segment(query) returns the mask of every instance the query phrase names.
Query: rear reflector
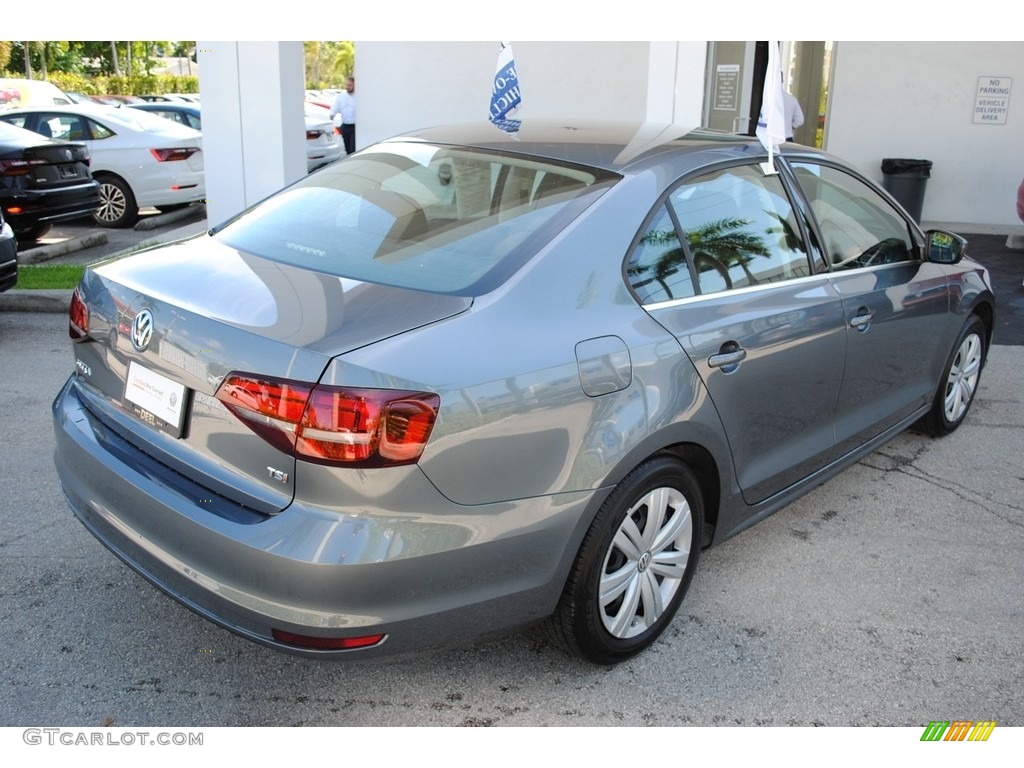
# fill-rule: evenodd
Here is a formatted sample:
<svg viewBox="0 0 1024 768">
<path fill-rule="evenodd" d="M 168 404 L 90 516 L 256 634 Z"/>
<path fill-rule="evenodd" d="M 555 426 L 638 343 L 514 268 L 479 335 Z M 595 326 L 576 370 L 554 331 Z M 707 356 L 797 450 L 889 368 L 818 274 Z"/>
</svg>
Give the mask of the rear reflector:
<svg viewBox="0 0 1024 768">
<path fill-rule="evenodd" d="M 77 287 L 73 293 L 69 310 L 69 337 L 73 340 L 79 341 L 88 337 L 89 331 L 89 310 L 82 298 L 79 290 Z"/>
<path fill-rule="evenodd" d="M 379 389 L 359 389 L 317 385 L 233 372 L 227 376 L 215 395 L 231 412 L 265 440 L 282 451 L 313 463 L 359 467 L 383 467 L 417 463 L 432 431 L 440 404 L 440 397 L 434 393 Z"/>
<path fill-rule="evenodd" d="M 273 628 L 272 633 L 274 639 L 280 642 L 295 646 L 314 649 L 339 650 L 365 648 L 380 644 L 385 638 L 386 634 L 379 634 L 355 637 L 337 638 L 308 636 L 292 633 Z"/>
<path fill-rule="evenodd" d="M 151 149 L 150 152 L 158 162 L 162 162 L 186 160 L 199 150 L 195 147 L 183 147 L 181 148 L 155 149 Z"/>
</svg>

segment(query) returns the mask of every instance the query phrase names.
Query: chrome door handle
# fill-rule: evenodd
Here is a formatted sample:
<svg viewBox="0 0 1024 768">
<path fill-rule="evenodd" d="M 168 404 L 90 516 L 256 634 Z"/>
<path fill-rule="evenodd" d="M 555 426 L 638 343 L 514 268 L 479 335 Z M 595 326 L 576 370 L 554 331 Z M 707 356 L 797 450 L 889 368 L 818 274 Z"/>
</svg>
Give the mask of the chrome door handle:
<svg viewBox="0 0 1024 768">
<path fill-rule="evenodd" d="M 861 331 L 866 330 L 870 323 L 873 317 L 873 313 L 868 312 L 864 314 L 860 314 L 850 319 L 849 323 L 851 327 Z"/>
<path fill-rule="evenodd" d="M 737 350 L 713 355 L 709 357 L 708 362 L 709 366 L 713 368 L 723 368 L 733 366 L 737 366 L 747 357 L 747 351 L 741 348 Z"/>
</svg>

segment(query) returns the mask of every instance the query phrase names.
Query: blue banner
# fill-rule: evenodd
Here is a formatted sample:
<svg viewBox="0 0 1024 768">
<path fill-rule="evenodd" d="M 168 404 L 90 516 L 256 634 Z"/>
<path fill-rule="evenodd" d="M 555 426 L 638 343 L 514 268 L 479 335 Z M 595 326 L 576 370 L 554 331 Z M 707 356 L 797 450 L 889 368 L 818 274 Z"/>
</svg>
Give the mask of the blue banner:
<svg viewBox="0 0 1024 768">
<path fill-rule="evenodd" d="M 518 131 L 521 124 L 519 120 L 513 120 L 509 117 L 517 110 L 522 101 L 520 87 L 511 45 L 502 44 L 498 57 L 496 71 L 493 81 L 489 115 L 489 120 L 502 130 L 508 133 L 514 133 Z"/>
</svg>

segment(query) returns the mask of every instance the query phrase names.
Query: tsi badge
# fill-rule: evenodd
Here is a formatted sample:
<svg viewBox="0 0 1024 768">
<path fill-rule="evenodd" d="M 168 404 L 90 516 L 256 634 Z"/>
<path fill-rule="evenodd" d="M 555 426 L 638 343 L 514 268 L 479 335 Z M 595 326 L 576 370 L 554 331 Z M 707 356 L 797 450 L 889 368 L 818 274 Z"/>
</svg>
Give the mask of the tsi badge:
<svg viewBox="0 0 1024 768">
<path fill-rule="evenodd" d="M 288 484 L 289 475 L 282 471 L 269 466 L 267 468 L 269 478 L 285 484 Z"/>
</svg>

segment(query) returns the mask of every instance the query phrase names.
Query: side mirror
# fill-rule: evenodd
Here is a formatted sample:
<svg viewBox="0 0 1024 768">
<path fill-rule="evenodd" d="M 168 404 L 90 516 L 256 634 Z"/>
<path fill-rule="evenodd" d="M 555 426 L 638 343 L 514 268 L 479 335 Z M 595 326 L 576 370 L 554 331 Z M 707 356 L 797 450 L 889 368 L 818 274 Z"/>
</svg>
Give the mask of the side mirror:
<svg viewBox="0 0 1024 768">
<path fill-rule="evenodd" d="M 968 241 L 956 234 L 942 230 L 930 230 L 926 233 L 927 241 L 927 258 L 929 262 L 944 264 L 957 264 L 963 256 Z"/>
</svg>

